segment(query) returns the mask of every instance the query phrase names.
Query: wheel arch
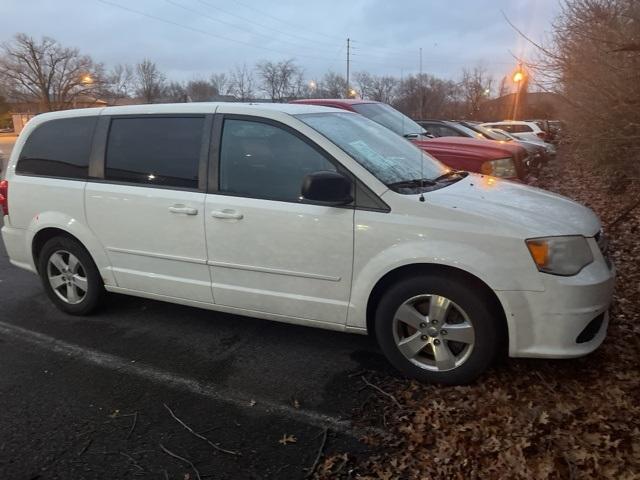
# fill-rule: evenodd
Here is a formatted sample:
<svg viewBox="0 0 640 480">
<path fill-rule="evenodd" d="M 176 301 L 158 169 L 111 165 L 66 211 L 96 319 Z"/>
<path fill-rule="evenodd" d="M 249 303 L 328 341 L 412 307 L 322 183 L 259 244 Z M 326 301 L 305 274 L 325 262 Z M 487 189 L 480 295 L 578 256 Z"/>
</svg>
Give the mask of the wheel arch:
<svg viewBox="0 0 640 480">
<path fill-rule="evenodd" d="M 449 278 L 454 278 L 466 284 L 472 285 L 480 291 L 490 304 L 492 310 L 499 316 L 502 329 L 500 334 L 505 344 L 500 347 L 506 352 L 509 336 L 509 329 L 505 311 L 497 295 L 482 279 L 473 274 L 458 268 L 446 265 L 431 263 L 414 263 L 397 267 L 386 273 L 378 280 L 369 294 L 366 310 L 366 328 L 369 335 L 375 336 L 375 330 L 374 323 L 376 310 L 383 295 L 394 283 L 406 278 L 424 275 L 445 275 Z"/>
<path fill-rule="evenodd" d="M 46 242 L 53 238 L 61 236 L 69 238 L 76 241 L 84 246 L 81 240 L 67 231 L 56 227 L 47 227 L 38 231 L 34 236 L 31 243 L 31 252 L 36 271 L 38 271 L 40 253 Z M 89 254 L 91 256 L 90 251 Z"/>
<path fill-rule="evenodd" d="M 60 227 L 58 222 L 54 223 L 47 222 L 38 229 L 32 229 L 32 234 L 31 239 L 27 238 L 27 245 L 31 254 L 31 259 L 33 263 L 34 271 L 38 273 L 39 256 L 42 248 L 48 240 L 57 236 L 61 236 L 72 239 L 82 245 L 98 269 L 105 285 L 116 285 L 115 280 L 111 271 L 109 262 L 100 243 L 86 227 L 79 226 L 72 231 Z"/>
</svg>

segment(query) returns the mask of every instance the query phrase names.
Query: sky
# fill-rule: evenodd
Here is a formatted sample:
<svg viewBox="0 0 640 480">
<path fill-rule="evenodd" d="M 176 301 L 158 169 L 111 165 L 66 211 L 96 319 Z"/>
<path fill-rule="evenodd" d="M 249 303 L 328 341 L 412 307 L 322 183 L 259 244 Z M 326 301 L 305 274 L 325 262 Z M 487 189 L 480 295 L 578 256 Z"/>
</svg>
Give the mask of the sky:
<svg viewBox="0 0 640 480">
<path fill-rule="evenodd" d="M 203 0 L 0 0 L 0 41 L 8 41 L 15 33 L 22 32 L 35 37 L 50 36 L 65 46 L 76 47 L 108 67 L 121 63 L 136 63 L 145 58 L 152 59 L 169 78 L 182 81 L 207 77 L 212 73 L 226 72 L 238 65 L 252 66 L 258 61 L 293 59 L 303 68 L 307 79 L 318 79 L 329 70 L 345 75 L 347 37 L 352 39 L 351 72 L 366 71 L 400 77 L 419 72 L 421 47 L 423 72 L 445 78 L 458 79 L 464 67 L 483 66 L 498 80 L 516 67 L 514 55 L 526 58 L 534 55 L 529 46 L 505 21 L 503 13 L 526 34 L 539 42 L 548 37 L 552 21 L 559 12 L 559 0 L 317 0 L 313 1 Z"/>
</svg>

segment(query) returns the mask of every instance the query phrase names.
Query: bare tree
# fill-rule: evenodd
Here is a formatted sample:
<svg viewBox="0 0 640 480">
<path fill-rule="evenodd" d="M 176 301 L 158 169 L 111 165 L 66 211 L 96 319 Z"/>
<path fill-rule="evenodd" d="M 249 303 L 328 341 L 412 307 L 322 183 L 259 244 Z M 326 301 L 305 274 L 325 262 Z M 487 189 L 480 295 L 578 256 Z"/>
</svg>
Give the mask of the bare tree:
<svg viewBox="0 0 640 480">
<path fill-rule="evenodd" d="M 162 98 L 169 102 L 176 103 L 184 103 L 190 101 L 185 86 L 181 82 L 173 81 L 165 85 L 162 89 Z"/>
<path fill-rule="evenodd" d="M 564 0 L 561 4 L 561 13 L 554 23 L 551 42 L 547 45 L 538 44 L 519 32 L 539 53 L 539 61 L 527 63 L 528 70 L 536 73 L 533 83 L 545 91 L 556 93 L 564 102 L 562 117 L 566 121 L 563 136 L 571 140 L 578 153 L 592 160 L 601 168 L 624 172 L 624 175 L 612 175 L 612 180 L 628 179 L 631 172 L 640 172 L 640 73 L 640 5 L 637 0 Z"/>
<path fill-rule="evenodd" d="M 80 95 L 90 95 L 99 91 L 104 81 L 102 64 L 96 64 L 88 55 L 81 55 L 78 49 L 64 47 L 52 38 L 45 37 L 38 41 L 24 34 L 17 34 L 12 41 L 3 43 L 0 48 L 0 82 L 6 85 L 10 97 L 18 100 L 39 102 L 44 110 L 54 110 L 66 108 Z"/>
<path fill-rule="evenodd" d="M 166 78 L 158 69 L 155 63 L 147 59 L 146 59 L 136 65 L 135 77 L 136 85 L 136 94 L 143 99 L 144 103 L 153 103 L 161 98 L 164 92 L 166 82 Z"/>
<path fill-rule="evenodd" d="M 506 76 L 502 77 L 499 87 L 498 94 L 499 98 L 509 94 L 509 87 L 507 83 L 508 81 Z"/>
<path fill-rule="evenodd" d="M 292 59 L 279 62 L 264 61 L 259 63 L 256 67 L 257 72 L 262 81 L 261 88 L 269 97 L 273 102 L 282 102 L 296 97 L 302 83 L 302 70 L 296 65 Z"/>
<path fill-rule="evenodd" d="M 230 75 L 230 79 L 229 83 L 228 92 L 235 96 L 240 102 L 248 101 L 254 98 L 255 92 L 255 80 L 251 71 L 245 63 L 241 66 L 236 66 Z"/>
<path fill-rule="evenodd" d="M 361 98 L 366 99 L 371 99 L 371 97 L 373 90 L 374 77 L 369 72 L 362 71 L 356 72 L 353 76 L 353 81 L 355 84 L 358 93 Z"/>
<path fill-rule="evenodd" d="M 210 81 L 211 85 L 215 88 L 217 95 L 225 95 L 229 93 L 230 84 L 230 80 L 229 76 L 225 73 L 211 74 Z"/>
<path fill-rule="evenodd" d="M 476 66 L 473 70 L 463 69 L 462 80 L 460 84 L 461 93 L 466 103 L 466 116 L 474 119 L 480 110 L 480 104 L 487 100 L 493 84 L 493 78 L 489 76 L 484 68 Z"/>
<path fill-rule="evenodd" d="M 367 72 L 357 72 L 354 76 L 354 81 L 359 92 L 359 97 L 386 103 L 390 103 L 393 101 L 394 93 L 399 83 L 399 82 L 394 76 L 379 76 L 373 75 Z"/>
<path fill-rule="evenodd" d="M 460 114 L 460 108 L 459 89 L 454 82 L 438 78 L 428 74 L 411 75 L 403 79 L 394 91 L 393 105 L 402 112 L 414 118 L 457 118 Z"/>
<path fill-rule="evenodd" d="M 370 97 L 373 100 L 387 103 L 391 103 L 393 100 L 395 91 L 399 83 L 395 77 L 391 76 L 375 76 L 373 82 Z"/>
<path fill-rule="evenodd" d="M 300 69 L 296 74 L 292 82 L 291 86 L 289 99 L 303 98 L 308 97 L 311 90 L 310 85 L 305 81 L 304 76 L 304 72 Z"/>
<path fill-rule="evenodd" d="M 187 83 L 185 88 L 187 97 L 193 102 L 202 102 L 213 101 L 214 97 L 219 93 L 217 89 L 211 82 L 204 80 L 192 80 Z"/>
<path fill-rule="evenodd" d="M 317 86 L 318 96 L 322 98 L 342 98 L 345 96 L 347 88 L 347 83 L 345 77 L 334 72 L 327 72 Z"/>
<path fill-rule="evenodd" d="M 120 99 L 130 97 L 134 89 L 134 71 L 130 64 L 117 64 L 108 72 L 105 78 L 105 83 L 100 94 L 102 98 L 106 100 L 110 103 L 114 103 Z"/>
</svg>

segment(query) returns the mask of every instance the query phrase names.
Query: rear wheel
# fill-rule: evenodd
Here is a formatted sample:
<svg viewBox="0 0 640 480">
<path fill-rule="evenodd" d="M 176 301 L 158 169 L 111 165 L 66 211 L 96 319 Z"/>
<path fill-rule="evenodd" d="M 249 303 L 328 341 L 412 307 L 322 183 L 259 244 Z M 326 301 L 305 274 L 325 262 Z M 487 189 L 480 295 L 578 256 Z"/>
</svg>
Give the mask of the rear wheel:
<svg viewBox="0 0 640 480">
<path fill-rule="evenodd" d="M 66 237 L 54 237 L 45 243 L 40 253 L 38 265 L 39 271 L 44 288 L 52 302 L 62 311 L 76 315 L 85 315 L 94 310 L 99 304 L 103 296 L 104 288 L 98 270 L 86 249 L 76 240 Z"/>
<path fill-rule="evenodd" d="M 391 287 L 384 295 L 377 309 L 375 323 L 377 338 L 383 351 L 391 363 L 404 374 L 421 381 L 454 385 L 472 382 L 491 364 L 499 348 L 500 319 L 492 310 L 484 295 L 457 280 L 432 276 L 420 276 L 404 280 Z"/>
</svg>

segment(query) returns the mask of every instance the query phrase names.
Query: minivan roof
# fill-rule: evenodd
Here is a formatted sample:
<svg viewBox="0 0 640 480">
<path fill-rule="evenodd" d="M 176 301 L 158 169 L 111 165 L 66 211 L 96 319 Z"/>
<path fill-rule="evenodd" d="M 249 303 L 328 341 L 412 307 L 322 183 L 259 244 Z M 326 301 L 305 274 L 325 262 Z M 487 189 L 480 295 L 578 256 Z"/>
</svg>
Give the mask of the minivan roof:
<svg viewBox="0 0 640 480">
<path fill-rule="evenodd" d="M 49 117 L 58 118 L 92 115 L 100 115 L 161 114 L 179 113 L 183 114 L 214 113 L 217 107 L 225 106 L 226 112 L 231 107 L 236 107 L 239 112 L 249 110 L 256 113 L 276 111 L 292 115 L 308 113 L 335 113 L 335 109 L 321 106 L 301 104 L 279 103 L 250 103 L 228 102 L 195 102 L 191 103 L 157 104 L 145 104 L 96 108 L 76 109 L 52 112 L 39 115 L 35 118 Z"/>
<path fill-rule="evenodd" d="M 312 105 L 316 104 L 321 105 L 330 103 L 333 104 L 348 105 L 352 105 L 374 103 L 382 103 L 374 100 L 353 99 L 329 98 L 317 99 L 300 99 L 291 101 L 292 104 L 303 104 Z"/>
</svg>

